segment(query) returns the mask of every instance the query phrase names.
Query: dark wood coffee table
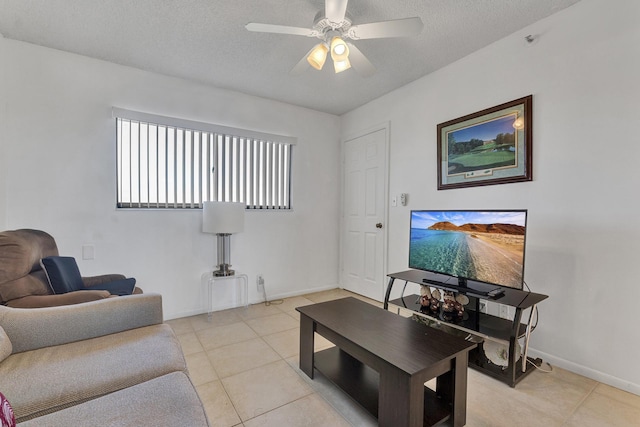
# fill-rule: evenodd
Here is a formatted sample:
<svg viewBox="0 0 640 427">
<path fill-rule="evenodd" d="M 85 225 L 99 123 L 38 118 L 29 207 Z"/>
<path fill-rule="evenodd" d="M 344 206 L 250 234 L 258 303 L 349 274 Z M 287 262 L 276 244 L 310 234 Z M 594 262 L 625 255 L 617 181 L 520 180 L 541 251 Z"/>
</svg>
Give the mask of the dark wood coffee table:
<svg viewBox="0 0 640 427">
<path fill-rule="evenodd" d="M 342 299 L 296 308 L 300 315 L 300 369 L 312 379 L 316 369 L 351 396 L 377 418 L 380 426 L 398 427 L 403 426 L 432 426 L 449 419 L 455 427 L 466 425 L 467 365 L 469 352 L 476 344 L 415 322 L 354 298 L 350 297 Z M 314 331 L 334 343 L 336 347 L 314 353 Z M 435 392 L 424 386 L 425 382 L 437 376 Z"/>
</svg>

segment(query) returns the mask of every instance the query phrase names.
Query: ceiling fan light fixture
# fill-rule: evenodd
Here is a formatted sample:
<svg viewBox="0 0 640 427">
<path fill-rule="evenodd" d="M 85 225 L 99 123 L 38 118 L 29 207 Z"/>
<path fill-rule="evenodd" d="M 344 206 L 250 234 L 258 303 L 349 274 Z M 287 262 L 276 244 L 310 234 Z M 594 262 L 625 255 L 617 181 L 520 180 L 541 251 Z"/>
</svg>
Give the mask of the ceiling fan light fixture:
<svg viewBox="0 0 640 427">
<path fill-rule="evenodd" d="M 334 65 L 335 73 L 339 73 L 348 69 L 352 67 L 348 58 L 346 58 L 342 61 L 334 61 Z"/>
<path fill-rule="evenodd" d="M 328 48 L 325 43 L 321 43 L 317 44 L 308 56 L 307 60 L 310 65 L 317 70 L 321 70 L 323 67 L 326 60 L 327 55 L 328 51 Z"/>
<path fill-rule="evenodd" d="M 331 57 L 334 62 L 342 62 L 347 60 L 349 53 L 349 49 L 347 45 L 342 38 L 337 36 L 332 38 L 331 45 Z"/>
</svg>

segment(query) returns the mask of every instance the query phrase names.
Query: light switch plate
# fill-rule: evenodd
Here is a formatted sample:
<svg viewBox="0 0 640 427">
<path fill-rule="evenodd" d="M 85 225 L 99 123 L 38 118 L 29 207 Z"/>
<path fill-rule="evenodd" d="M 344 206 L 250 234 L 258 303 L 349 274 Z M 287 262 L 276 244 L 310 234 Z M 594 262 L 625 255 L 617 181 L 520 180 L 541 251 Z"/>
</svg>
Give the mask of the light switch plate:
<svg viewBox="0 0 640 427">
<path fill-rule="evenodd" d="M 82 246 L 82 259 L 85 260 L 93 260 L 95 257 L 95 249 L 94 245 L 88 244 Z"/>
</svg>

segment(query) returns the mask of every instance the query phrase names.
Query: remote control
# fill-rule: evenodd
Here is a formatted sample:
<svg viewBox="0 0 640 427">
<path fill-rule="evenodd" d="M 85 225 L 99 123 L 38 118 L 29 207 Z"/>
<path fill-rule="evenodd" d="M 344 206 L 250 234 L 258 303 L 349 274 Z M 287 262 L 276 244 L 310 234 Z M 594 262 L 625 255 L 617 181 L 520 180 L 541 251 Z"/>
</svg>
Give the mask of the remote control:
<svg viewBox="0 0 640 427">
<path fill-rule="evenodd" d="M 504 295 L 504 290 L 502 289 L 495 289 L 488 292 L 487 295 L 493 298 L 495 298 Z"/>
</svg>

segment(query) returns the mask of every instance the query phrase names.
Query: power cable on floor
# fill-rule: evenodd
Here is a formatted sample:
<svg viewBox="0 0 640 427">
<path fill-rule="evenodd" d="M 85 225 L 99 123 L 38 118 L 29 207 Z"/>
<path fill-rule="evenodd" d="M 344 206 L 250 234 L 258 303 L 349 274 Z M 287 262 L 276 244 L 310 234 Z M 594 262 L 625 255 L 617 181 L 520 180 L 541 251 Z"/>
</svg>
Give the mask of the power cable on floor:
<svg viewBox="0 0 640 427">
<path fill-rule="evenodd" d="M 266 291 L 266 287 L 264 283 L 264 281 L 261 282 L 263 283 L 259 283 L 259 286 L 261 286 L 263 291 L 264 301 L 265 306 L 275 305 L 282 304 L 284 300 L 283 299 L 279 299 L 271 301 L 268 300 Z"/>
</svg>

